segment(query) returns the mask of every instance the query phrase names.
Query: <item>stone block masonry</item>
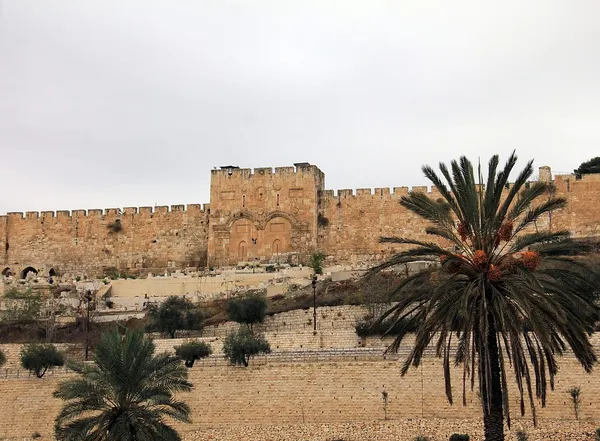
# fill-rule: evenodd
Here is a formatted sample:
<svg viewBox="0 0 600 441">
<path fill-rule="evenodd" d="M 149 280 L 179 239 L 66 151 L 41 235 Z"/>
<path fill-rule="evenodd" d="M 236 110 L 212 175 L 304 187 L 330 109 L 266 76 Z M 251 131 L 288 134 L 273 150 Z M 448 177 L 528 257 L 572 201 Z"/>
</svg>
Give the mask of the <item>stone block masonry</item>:
<svg viewBox="0 0 600 441">
<path fill-rule="evenodd" d="M 441 359 L 427 357 L 420 368 L 411 369 L 405 377 L 400 376 L 401 361 L 383 360 L 380 355 L 370 360 L 352 361 L 345 359 L 312 362 L 303 357 L 285 362 L 277 361 L 253 364 L 246 368 L 200 363 L 188 371 L 195 390 L 181 396 L 191 407 L 193 423 L 189 425 L 178 425 L 186 440 L 233 440 L 243 438 L 257 440 L 333 440 L 412 439 L 418 434 L 424 434 L 436 441 L 446 440 L 452 432 L 471 433 L 474 440 L 482 439 L 481 412 L 477 394 L 467 391 L 467 407 L 462 406 L 460 397 L 462 370 L 454 370 L 452 374 L 456 404 L 450 406 L 445 398 Z M 531 440 L 592 440 L 592 432 L 600 423 L 600 384 L 597 373 L 586 375 L 573 357 L 568 355 L 559 360 L 560 371 L 554 392 L 549 393 L 547 406 L 543 410 L 538 402 L 539 429 L 533 430 L 529 408 L 524 418 L 519 418 L 516 385 L 511 382 L 511 400 L 514 431 L 527 426 Z M 64 370 L 53 371 L 38 379 L 20 371 L 10 369 L 0 372 L 0 439 L 23 439 L 38 431 L 46 439 L 51 439 L 54 419 L 62 403 L 51 395 L 59 382 L 70 375 Z M 575 384 L 582 388 L 580 419 L 576 422 L 567 389 Z M 388 421 L 384 422 L 383 402 L 381 392 L 388 392 Z"/>
<path fill-rule="evenodd" d="M 379 243 L 380 236 L 406 236 L 429 240 L 425 232 L 426 222 L 404 209 L 399 203 L 401 197 L 411 191 L 428 192 L 428 187 L 406 187 L 348 190 L 325 190 L 325 176 L 318 167 L 304 163 L 291 167 L 243 169 L 227 166 L 211 172 L 210 204 L 166 207 L 147 207 L 118 209 L 12 213 L 0 217 L 0 274 L 20 276 L 29 267 L 36 269 L 39 275 L 47 276 L 51 271 L 72 275 L 101 276 L 106 268 L 116 267 L 119 271 L 144 275 L 149 272 L 162 273 L 190 267 L 221 266 L 245 262 L 277 260 L 306 263 L 310 254 L 319 251 L 329 256 L 329 262 L 365 265 L 385 258 L 396 250 L 392 245 Z M 600 175 L 585 175 L 579 180 L 573 175 L 559 175 L 554 178 L 555 195 L 567 197 L 568 207 L 539 220 L 537 228 L 557 230 L 566 228 L 577 237 L 600 237 L 600 212 L 596 203 L 600 198 Z M 545 181 L 551 181 L 551 170 L 542 166 L 539 177 Z M 440 197 L 434 190 L 428 194 L 434 198 Z"/>
</svg>

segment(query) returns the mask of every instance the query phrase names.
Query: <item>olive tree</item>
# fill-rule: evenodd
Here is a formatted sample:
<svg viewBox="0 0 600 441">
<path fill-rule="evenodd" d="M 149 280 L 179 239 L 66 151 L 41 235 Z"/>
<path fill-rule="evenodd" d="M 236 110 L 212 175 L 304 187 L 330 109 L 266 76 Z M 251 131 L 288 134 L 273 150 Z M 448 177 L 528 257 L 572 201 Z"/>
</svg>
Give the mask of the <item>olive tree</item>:
<svg viewBox="0 0 600 441">
<path fill-rule="evenodd" d="M 38 344 L 34 343 L 26 345 L 22 348 L 20 358 L 22 367 L 27 370 L 36 374 L 38 378 L 43 377 L 47 370 L 56 367 L 64 366 L 65 361 L 64 356 L 53 344 Z"/>
<path fill-rule="evenodd" d="M 212 352 L 211 347 L 207 343 L 195 340 L 197 341 L 190 341 L 186 342 L 181 345 L 174 348 L 177 356 L 184 361 L 185 366 L 189 368 L 193 367 L 195 361 L 204 358 L 208 357 Z"/>
<path fill-rule="evenodd" d="M 239 330 L 228 335 L 224 343 L 223 350 L 225 357 L 233 365 L 239 365 L 248 366 L 250 358 L 256 355 L 271 352 L 270 345 L 262 335 L 254 335 L 249 328 L 244 327 L 240 327 Z"/>
<path fill-rule="evenodd" d="M 203 319 L 203 315 L 201 310 L 189 300 L 178 296 L 171 296 L 158 307 L 150 306 L 149 311 L 151 322 L 147 329 L 150 331 L 157 331 L 171 336 L 171 338 L 175 338 L 176 332 L 180 330 L 199 330 Z"/>
<path fill-rule="evenodd" d="M 259 293 L 249 293 L 249 294 L 231 299 L 227 304 L 227 314 L 229 319 L 238 323 L 247 325 L 247 326 L 252 332 L 253 324 L 263 322 L 266 315 L 267 303 L 265 296 Z"/>
</svg>

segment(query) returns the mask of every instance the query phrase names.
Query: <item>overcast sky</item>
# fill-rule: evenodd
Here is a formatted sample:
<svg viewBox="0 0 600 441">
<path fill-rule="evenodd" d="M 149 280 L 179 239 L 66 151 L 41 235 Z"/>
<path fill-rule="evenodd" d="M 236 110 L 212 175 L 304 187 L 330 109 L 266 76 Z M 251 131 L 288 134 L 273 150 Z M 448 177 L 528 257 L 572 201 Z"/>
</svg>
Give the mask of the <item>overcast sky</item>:
<svg viewBox="0 0 600 441">
<path fill-rule="evenodd" d="M 282 166 L 305 161 L 318 165 L 325 173 L 327 189 L 423 185 L 420 165 L 447 161 L 463 154 L 486 161 L 493 152 L 505 156 L 515 148 L 522 161 L 534 158 L 536 166 L 549 165 L 554 171 L 569 172 L 585 160 L 600 155 L 600 4 L 599 0 L 557 1 L 365 1 L 219 1 L 0 0 L 0 212 L 181 204 L 208 202 L 211 168 L 232 163 L 241 167 Z"/>
</svg>

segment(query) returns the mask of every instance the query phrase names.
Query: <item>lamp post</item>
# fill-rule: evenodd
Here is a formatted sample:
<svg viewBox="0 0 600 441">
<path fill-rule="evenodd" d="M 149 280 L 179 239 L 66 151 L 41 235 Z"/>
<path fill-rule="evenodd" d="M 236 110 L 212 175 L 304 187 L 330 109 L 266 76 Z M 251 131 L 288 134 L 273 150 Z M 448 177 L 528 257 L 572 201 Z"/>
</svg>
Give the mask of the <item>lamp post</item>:
<svg viewBox="0 0 600 441">
<path fill-rule="evenodd" d="M 316 290 L 317 278 L 316 273 L 313 277 L 312 281 L 313 295 L 313 321 L 314 331 L 318 330 L 317 329 L 317 323 L 316 302 Z"/>
<path fill-rule="evenodd" d="M 86 331 L 86 335 L 85 356 L 85 360 L 88 360 L 89 346 L 89 338 L 90 316 L 90 303 L 92 299 L 90 290 L 87 290 L 86 293 L 85 299 L 87 302 L 87 310 Z"/>
</svg>

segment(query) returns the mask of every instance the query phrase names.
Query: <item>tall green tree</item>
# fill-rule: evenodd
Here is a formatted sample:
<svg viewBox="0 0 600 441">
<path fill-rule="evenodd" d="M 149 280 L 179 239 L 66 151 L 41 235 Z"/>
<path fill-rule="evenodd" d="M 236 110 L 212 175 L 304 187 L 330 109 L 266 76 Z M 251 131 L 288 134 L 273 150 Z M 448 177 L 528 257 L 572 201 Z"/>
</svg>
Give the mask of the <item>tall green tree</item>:
<svg viewBox="0 0 600 441">
<path fill-rule="evenodd" d="M 127 330 L 124 338 L 116 331 L 105 334 L 95 351 L 92 364 L 75 364 L 70 366 L 78 376 L 60 383 L 53 396 L 67 401 L 55 420 L 55 434 L 58 441 L 92 440 L 105 441 L 175 441 L 181 439 L 177 432 L 165 422 L 167 418 L 190 423 L 190 408 L 185 402 L 175 399 L 173 394 L 182 391 L 191 391 L 192 385 L 187 379 L 187 370 L 181 363 L 178 357 L 166 354 L 154 355 L 155 347 L 152 341 L 144 337 L 143 332 Z"/>
<path fill-rule="evenodd" d="M 502 170 L 498 171 L 498 156 L 491 157 L 485 182 L 480 167 L 476 177 L 472 163 L 464 157 L 448 166 L 440 164 L 441 177 L 428 165 L 421 169 L 442 196 L 435 200 L 420 192 L 412 192 L 400 200 L 401 205 L 430 223 L 425 231 L 439 240 L 431 242 L 402 237 L 383 237 L 380 242 L 403 245 L 403 249 L 387 261 L 373 269 L 371 274 L 397 265 L 420 261 L 437 262 L 441 264 L 405 278 L 392 292 L 392 300 L 398 302 L 379 319 L 396 321 L 401 328 L 389 350 L 396 352 L 408 331 L 417 329 L 414 345 L 402 368 L 402 375 L 412 366 L 418 366 L 428 345 L 433 343 L 438 357 L 442 357 L 447 399 L 453 402 L 450 374 L 451 359 L 464 370 L 462 392 L 464 405 L 467 378 L 473 387 L 477 378 L 482 407 L 486 441 L 504 441 L 504 419 L 510 425 L 506 363 L 512 364 L 520 399 L 520 410 L 523 415 L 528 400 L 535 423 L 535 398 L 545 405 L 548 383 L 552 389 L 558 368 L 556 357 L 570 348 L 587 373 L 597 361 L 589 337 L 598 316 L 594 291 L 598 279 L 597 271 L 580 258 L 589 248 L 569 238 L 568 231 L 538 231 L 535 223 L 550 212 L 565 207 L 566 199 L 554 196 L 549 185 L 541 182 L 526 184 L 533 172 L 532 161 L 517 175 L 514 184 L 508 185 L 508 179 L 518 159 L 513 152 Z"/>
</svg>

